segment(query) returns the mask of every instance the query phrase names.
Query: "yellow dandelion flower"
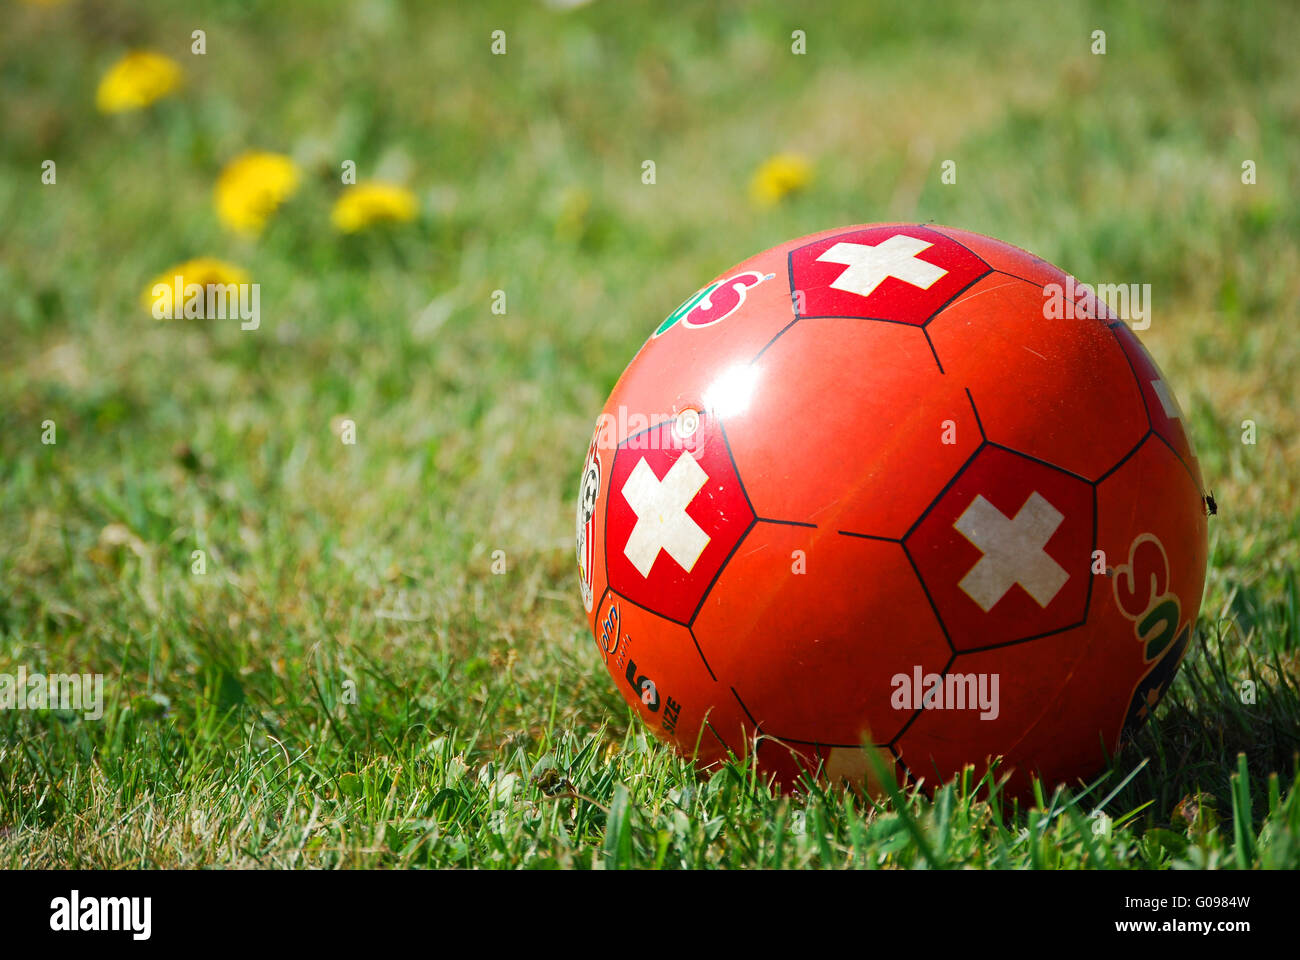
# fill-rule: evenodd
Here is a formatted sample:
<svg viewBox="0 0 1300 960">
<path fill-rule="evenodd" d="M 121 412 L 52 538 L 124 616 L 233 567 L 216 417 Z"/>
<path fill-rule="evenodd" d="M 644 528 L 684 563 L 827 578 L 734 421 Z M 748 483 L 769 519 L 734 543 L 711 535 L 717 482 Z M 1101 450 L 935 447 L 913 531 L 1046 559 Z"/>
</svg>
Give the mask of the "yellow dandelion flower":
<svg viewBox="0 0 1300 960">
<path fill-rule="evenodd" d="M 266 152 L 247 152 L 233 159 L 221 173 L 214 188 L 214 200 L 219 219 L 229 227 L 238 231 L 255 234 L 261 232 L 271 214 L 298 189 L 299 172 L 290 158 L 284 155 Z"/>
<path fill-rule="evenodd" d="M 172 92 L 180 85 L 183 70 L 176 61 L 156 52 L 140 50 L 128 53 L 106 72 L 99 85 L 96 98 L 97 108 L 104 113 L 117 113 L 144 108 Z"/>
<path fill-rule="evenodd" d="M 756 172 L 750 184 L 750 195 L 755 204 L 761 207 L 773 206 L 791 193 L 804 188 L 812 179 L 812 165 L 803 155 L 786 153 L 773 156 L 763 163 Z"/>
<path fill-rule="evenodd" d="M 228 290 L 229 286 L 247 284 L 250 274 L 237 266 L 212 257 L 199 257 L 176 265 L 156 277 L 145 289 L 142 295 L 142 303 L 157 319 L 171 319 L 183 317 L 186 304 L 195 302 L 196 292 L 191 287 L 198 286 L 205 297 L 209 286 L 216 286 Z"/>
<path fill-rule="evenodd" d="M 406 222 L 414 219 L 417 212 L 417 200 L 413 192 L 403 187 L 380 182 L 368 182 L 346 187 L 332 209 L 331 220 L 336 229 L 344 233 L 353 233 L 380 222 Z"/>
</svg>

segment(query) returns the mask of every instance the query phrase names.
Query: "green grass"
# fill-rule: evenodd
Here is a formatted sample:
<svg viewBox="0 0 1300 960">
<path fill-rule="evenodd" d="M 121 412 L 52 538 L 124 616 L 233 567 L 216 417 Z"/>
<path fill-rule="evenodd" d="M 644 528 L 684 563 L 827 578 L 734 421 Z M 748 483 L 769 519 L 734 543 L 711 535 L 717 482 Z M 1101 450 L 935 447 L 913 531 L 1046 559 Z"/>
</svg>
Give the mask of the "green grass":
<svg viewBox="0 0 1300 960">
<path fill-rule="evenodd" d="M 104 673 L 106 718 L 0 710 L 0 866 L 710 866 L 1275 867 L 1300 865 L 1300 500 L 1300 315 L 1298 76 L 1292 45 L 1300 15 L 1290 4 L 931 4 L 724 5 L 665 17 L 662 4 L 602 1 L 565 13 L 537 4 L 224 3 L 182 13 L 163 2 L 8 7 L 0 45 L 0 583 L 0 670 Z M 772 244 L 836 224 L 903 218 L 950 223 L 1022 244 L 1084 278 L 1153 284 L 1156 322 L 1143 337 L 1181 394 L 1220 513 L 1211 525 L 1212 566 L 1193 651 L 1155 719 L 1090 790 L 1075 784 L 1018 806 L 978 777 L 874 804 L 842 791 L 776 798 L 740 763 L 706 780 L 644 733 L 621 702 L 585 632 L 572 559 L 572 500 L 593 419 L 622 368 L 667 312 L 709 276 Z M 236 323 L 155 322 L 138 302 L 145 285 L 170 264 L 200 254 L 236 261 L 262 285 L 262 330 L 243 334 Z M 253 147 L 294 154 L 305 184 L 258 241 L 232 238 L 213 217 L 212 183 L 228 158 Z M 363 175 L 406 175 L 422 201 L 417 223 L 344 239 L 327 222 L 345 158 Z M 141 114 L 108 118 L 93 111 L 98 76 L 129 46 L 155 46 L 186 67 L 184 91 Z M 815 162 L 815 182 L 771 211 L 749 205 L 746 182 L 762 159 L 792 149 Z M 343 446 L 334 429 L 344 416 L 357 422 L 358 444 Z M 491 30 L 507 30 L 508 55 L 489 55 Z M 188 54 L 193 29 L 207 30 L 207 56 Z M 790 55 L 791 30 L 807 31 L 808 55 Z M 1107 30 L 1107 55 L 1088 53 L 1093 29 Z M 942 160 L 957 161 L 957 185 L 939 183 Z M 58 184 L 40 185 L 43 160 L 58 162 Z M 207 575 L 191 575 L 191 551 L 207 551 Z M 57 422 L 58 444 L 39 443 L 43 420 Z M 1258 164 L 1258 184 L 1240 184 L 1244 159 Z M 1244 419 L 1256 421 L 1258 444 L 1240 442 Z M 640 183 L 645 159 L 657 162 L 657 184 Z M 490 311 L 495 289 L 508 294 L 506 315 Z"/>
</svg>

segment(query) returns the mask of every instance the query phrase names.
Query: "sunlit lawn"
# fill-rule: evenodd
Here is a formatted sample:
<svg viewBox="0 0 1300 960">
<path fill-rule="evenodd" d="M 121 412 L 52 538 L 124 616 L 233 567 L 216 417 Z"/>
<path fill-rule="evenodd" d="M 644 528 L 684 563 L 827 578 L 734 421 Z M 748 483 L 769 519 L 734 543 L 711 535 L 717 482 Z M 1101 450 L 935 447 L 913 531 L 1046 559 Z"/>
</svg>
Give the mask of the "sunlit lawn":
<svg viewBox="0 0 1300 960">
<path fill-rule="evenodd" d="M 7 7 L 0 39 L 0 669 L 105 674 L 106 718 L 0 710 L 0 866 L 305 866 L 1300 865 L 1300 679 L 1298 213 L 1300 81 L 1293 49 L 1300 13 L 1286 2 L 1251 4 L 725 4 L 716 12 L 604 0 L 567 12 L 538 3 L 363 3 L 76 3 Z M 1211 527 L 1212 564 L 1196 642 L 1171 696 L 1097 789 L 1045 795 L 1033 813 L 975 796 L 975 781 L 873 807 L 850 792 L 776 799 L 740 764 L 706 781 L 642 733 L 608 680 L 584 627 L 572 556 L 572 500 L 593 419 L 622 368 L 668 311 L 719 270 L 777 242 L 837 224 L 928 219 L 1002 237 L 1091 280 L 1153 285 L 1154 320 L 1144 339 L 1179 392 L 1220 512 Z M 219 257 L 261 285 L 261 323 L 154 319 L 141 300 L 153 279 L 191 257 Z M 234 232 L 216 216 L 213 188 L 224 167 L 250 149 L 289 156 L 301 182 L 256 236 Z M 99 79 L 128 48 L 152 48 L 180 64 L 182 85 L 146 109 L 109 116 L 95 109 Z M 346 160 L 359 176 L 410 189 L 417 214 L 344 235 L 330 221 Z M 752 202 L 750 177 L 777 153 L 804 155 L 812 181 L 769 207 Z M 1105 807 L 1112 827 L 1099 833 L 1088 815 L 1137 769 Z M 1089 53 L 1095 29 L 1107 31 L 1106 55 Z M 506 55 L 492 55 L 492 31 L 506 31 Z M 940 183 L 942 161 L 956 163 L 957 184 Z M 791 53 L 792 31 L 806 32 L 807 53 Z M 206 54 L 191 54 L 194 30 L 205 30 Z M 41 184 L 43 161 L 55 161 L 57 182 Z"/>
</svg>

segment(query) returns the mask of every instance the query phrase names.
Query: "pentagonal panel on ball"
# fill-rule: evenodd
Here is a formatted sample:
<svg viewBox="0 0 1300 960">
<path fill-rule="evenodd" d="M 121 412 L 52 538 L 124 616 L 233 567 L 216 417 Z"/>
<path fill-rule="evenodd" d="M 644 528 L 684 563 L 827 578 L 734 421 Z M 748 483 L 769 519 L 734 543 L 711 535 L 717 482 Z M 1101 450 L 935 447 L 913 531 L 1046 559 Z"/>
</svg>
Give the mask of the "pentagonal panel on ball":
<svg viewBox="0 0 1300 960">
<path fill-rule="evenodd" d="M 733 686 L 756 726 L 770 736 L 813 744 L 858 746 L 865 735 L 878 743 L 888 742 L 906 722 L 913 708 L 892 702 L 896 676 L 940 670 L 952 654 L 917 579 L 899 543 L 845 536 L 829 531 L 759 521 L 713 587 L 692 627 L 696 640 L 719 680 Z"/>
<path fill-rule="evenodd" d="M 636 603 L 677 622 L 688 623 L 714 579 L 755 518 L 733 464 L 717 417 L 704 412 L 666 422 L 630 438 L 619 445 L 612 464 L 606 517 L 605 550 L 609 587 Z"/>
<path fill-rule="evenodd" d="M 1118 321 L 1109 327 L 1130 361 L 1148 413 L 1152 429 L 1167 442 L 1191 474 L 1198 491 L 1204 488 L 1198 462 L 1186 426 L 1186 421 L 1180 404 L 1157 364 L 1127 324 Z"/>
<path fill-rule="evenodd" d="M 926 513 L 904 542 L 957 652 L 1024 640 L 1082 622 L 1086 613 L 1094 525 L 1094 499 L 1092 486 L 1062 471 L 1019 454 L 987 445 Z"/>
<path fill-rule="evenodd" d="M 823 235 L 789 251 L 790 286 L 798 318 L 854 318 L 873 319 L 922 326 L 950 300 L 990 270 L 987 264 L 962 244 L 925 226 L 902 224 L 854 228 L 828 236 Z"/>
<path fill-rule="evenodd" d="M 1039 286 L 997 274 L 986 278 L 944 310 L 926 327 L 945 372 L 968 386 L 988 439 L 1093 480 L 1100 476 L 1137 444 L 1147 430 L 1147 420 L 1141 397 L 1120 344 L 1101 321 L 1058 315 Z"/>
</svg>

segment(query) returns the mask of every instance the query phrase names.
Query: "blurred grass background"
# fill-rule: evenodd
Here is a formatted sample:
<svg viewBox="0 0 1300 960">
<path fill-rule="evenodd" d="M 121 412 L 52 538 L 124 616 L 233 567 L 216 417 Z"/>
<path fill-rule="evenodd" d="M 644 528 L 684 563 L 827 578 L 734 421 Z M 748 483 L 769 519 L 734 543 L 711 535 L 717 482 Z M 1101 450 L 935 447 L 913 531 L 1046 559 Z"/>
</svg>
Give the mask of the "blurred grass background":
<svg viewBox="0 0 1300 960">
<path fill-rule="evenodd" d="M 671 832 L 695 779 L 639 735 L 586 638 L 572 567 L 572 499 L 593 419 L 623 367 L 659 320 L 706 279 L 765 247 L 833 225 L 898 219 L 950 223 L 1026 247 L 1087 281 L 1152 284 L 1153 325 L 1143 336 L 1188 410 L 1206 481 L 1219 501 L 1201 636 L 1227 639 L 1219 695 L 1270 657 L 1269 682 L 1294 685 L 1300 666 L 1297 603 L 1300 237 L 1300 76 L 1293 50 L 1300 10 L 1290 3 L 723 3 L 677 8 L 602 0 L 568 11 L 539 3 L 122 2 L 7 5 L 0 45 L 0 671 L 104 672 L 112 707 L 102 725 L 46 714 L 0 714 L 0 862 L 12 865 L 515 863 L 742 863 L 707 816 Z M 1251 733 L 1252 715 L 1180 680 L 1172 700 L 1220 738 L 1135 799 L 1164 830 L 1174 803 L 1202 783 L 1226 805 L 1233 751 L 1246 750 L 1254 774 L 1293 773 L 1295 699 L 1260 707 L 1274 727 Z M 236 321 L 155 321 L 139 297 L 170 265 L 200 255 L 231 261 L 261 285 L 261 330 L 243 333 Z M 224 165 L 247 149 L 289 154 L 304 183 L 256 239 L 230 233 L 214 215 L 213 185 Z M 174 58 L 185 72 L 181 89 L 143 111 L 106 117 L 94 108 L 99 77 L 127 50 L 145 47 Z M 329 226 L 343 162 L 415 191 L 416 220 L 347 236 Z M 768 208 L 751 202 L 748 183 L 765 159 L 790 151 L 808 158 L 811 182 Z M 601 805 L 545 803 L 526 776 L 563 755 L 579 763 Z M 651 837 L 667 830 L 673 855 L 605 829 L 631 770 Z M 840 861 L 809 835 L 773 864 Z M 864 856 L 913 857 L 888 834 L 852 847 Z M 533 813 L 499 803 L 502 771 L 512 771 Z M 734 828 L 749 807 L 721 804 L 718 816 Z M 356 421 L 357 445 L 339 443 L 341 419 Z M 492 31 L 506 31 L 507 54 L 491 55 Z M 956 161 L 957 184 L 940 183 L 942 161 Z M 57 423 L 57 445 L 39 442 L 45 419 Z M 202 549 L 209 571 L 191 575 L 191 551 Z M 41 184 L 43 161 L 57 162 L 57 184 Z M 793 30 L 806 31 L 806 55 L 791 54 Z M 1257 423 L 1258 443 L 1240 442 L 1244 419 Z M 1106 55 L 1089 53 L 1096 29 L 1106 30 Z M 193 30 L 206 31 L 206 54 L 190 53 Z M 1258 183 L 1241 183 L 1244 160 L 1256 162 Z M 491 312 L 493 290 L 506 291 L 507 313 Z"/>
</svg>

